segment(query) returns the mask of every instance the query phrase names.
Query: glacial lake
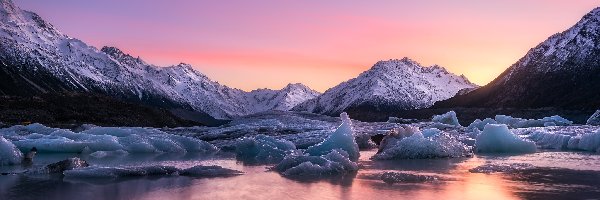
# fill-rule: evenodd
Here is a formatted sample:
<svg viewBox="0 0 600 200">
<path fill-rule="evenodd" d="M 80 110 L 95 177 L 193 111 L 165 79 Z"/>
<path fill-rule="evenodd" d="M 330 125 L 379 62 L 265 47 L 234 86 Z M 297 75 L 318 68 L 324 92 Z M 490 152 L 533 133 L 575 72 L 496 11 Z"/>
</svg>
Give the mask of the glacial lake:
<svg viewBox="0 0 600 200">
<path fill-rule="evenodd" d="M 478 154 L 468 158 L 374 161 L 369 159 L 377 150 L 361 151 L 360 169 L 357 173 L 316 179 L 290 179 L 270 170 L 268 165 L 249 166 L 236 161 L 234 153 L 222 152 L 213 155 L 175 154 L 134 154 L 99 158 L 75 154 L 38 154 L 32 167 L 41 166 L 75 156 L 79 156 L 94 166 L 140 166 L 155 165 L 174 166 L 178 168 L 185 168 L 197 165 L 217 165 L 227 168 L 243 171 L 244 175 L 216 178 L 195 178 L 175 175 L 120 178 L 112 179 L 72 178 L 61 175 L 0 175 L 0 199 L 160 199 L 438 199 L 600 199 L 600 155 L 587 152 L 561 151 L 541 151 L 536 153 L 516 155 L 498 154 Z M 503 172 L 488 173 L 473 173 L 468 170 L 486 164 L 510 165 L 515 163 L 520 164 L 524 163 L 534 167 Z M 383 172 L 399 172 L 435 178 L 425 180 L 417 179 L 394 183 L 387 183 L 377 177 Z M 0 172 L 21 171 L 28 167 L 18 165 L 0 167 Z"/>
</svg>

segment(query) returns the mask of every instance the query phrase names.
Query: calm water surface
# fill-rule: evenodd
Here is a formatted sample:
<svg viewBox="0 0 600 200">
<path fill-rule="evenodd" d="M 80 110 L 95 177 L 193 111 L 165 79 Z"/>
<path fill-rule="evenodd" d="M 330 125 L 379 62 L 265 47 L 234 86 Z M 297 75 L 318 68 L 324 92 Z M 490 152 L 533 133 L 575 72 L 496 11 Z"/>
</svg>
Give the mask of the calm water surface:
<svg viewBox="0 0 600 200">
<path fill-rule="evenodd" d="M 573 199 L 600 199 L 600 155 L 580 152 L 542 152 L 524 155 L 478 155 L 472 158 L 382 161 L 373 161 L 369 160 L 375 151 L 362 151 L 360 163 L 362 167 L 358 173 L 339 177 L 334 177 L 316 180 L 298 180 L 285 178 L 274 172 L 268 171 L 268 166 L 246 166 L 236 161 L 232 154 L 224 153 L 209 156 L 205 155 L 132 155 L 104 158 L 82 157 L 94 165 L 100 166 L 147 165 L 168 165 L 185 168 L 197 165 L 217 165 L 246 172 L 244 175 L 224 178 L 195 178 L 175 176 L 156 176 L 137 178 L 125 178 L 106 180 L 64 178 L 60 175 L 8 175 L 0 176 L 0 199 L 170 199 L 404 199 Z M 436 176 L 440 180 L 418 183 L 400 183 L 390 184 L 369 177 L 374 174 L 390 171 Z M 526 163 L 533 164 L 537 168 L 507 173 L 495 173 L 491 174 L 471 173 L 467 170 L 487 163 L 495 164 Z M 37 157 L 35 167 L 54 162 L 77 155 L 61 154 L 42 154 Z M 22 166 L 0 167 L 1 172 L 24 170 Z"/>
</svg>

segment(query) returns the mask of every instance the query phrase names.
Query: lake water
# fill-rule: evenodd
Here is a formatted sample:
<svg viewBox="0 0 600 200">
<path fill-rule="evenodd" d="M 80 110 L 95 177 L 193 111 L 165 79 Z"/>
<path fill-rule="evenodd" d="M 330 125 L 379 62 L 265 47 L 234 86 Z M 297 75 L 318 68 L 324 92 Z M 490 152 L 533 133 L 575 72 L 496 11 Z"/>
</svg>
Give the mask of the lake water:
<svg viewBox="0 0 600 200">
<path fill-rule="evenodd" d="M 247 166 L 236 161 L 232 153 L 221 153 L 214 155 L 174 155 L 168 154 L 152 155 L 130 155 L 104 158 L 82 157 L 92 165 L 99 166 L 121 166 L 166 165 L 185 168 L 197 165 L 217 165 L 228 168 L 243 171 L 244 175 L 221 178 L 195 178 L 179 176 L 157 176 L 111 179 L 77 179 L 65 178 L 61 175 L 0 175 L 0 199 L 189 199 L 437 199 L 600 199 L 600 155 L 582 152 L 564 152 L 544 151 L 532 154 L 518 155 L 477 155 L 471 158 L 380 161 L 373 161 L 369 159 L 376 151 L 362 151 L 360 161 L 361 168 L 358 173 L 315 180 L 304 180 L 290 179 L 268 170 L 268 166 Z M 502 173 L 472 173 L 468 170 L 484 164 L 510 164 L 512 163 L 527 163 L 536 167 Z M 401 172 L 434 177 L 438 180 L 402 182 L 390 184 L 376 178 L 383 172 Z M 33 167 L 40 166 L 78 155 L 73 154 L 39 154 Z M 23 166 L 0 167 L 0 172 L 17 171 L 23 170 Z"/>
</svg>

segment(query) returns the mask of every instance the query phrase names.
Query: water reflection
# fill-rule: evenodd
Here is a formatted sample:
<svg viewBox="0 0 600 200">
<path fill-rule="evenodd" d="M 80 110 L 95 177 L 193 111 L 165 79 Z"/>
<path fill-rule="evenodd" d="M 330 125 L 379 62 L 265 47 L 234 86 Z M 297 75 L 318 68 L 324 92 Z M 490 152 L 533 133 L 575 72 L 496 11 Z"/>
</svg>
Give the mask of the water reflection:
<svg viewBox="0 0 600 200">
<path fill-rule="evenodd" d="M 401 160 L 393 161 L 375 161 L 368 159 L 375 151 L 361 152 L 361 168 L 358 173 L 319 179 L 288 179 L 275 172 L 269 171 L 267 166 L 249 166 L 236 162 L 232 154 L 174 156 L 169 154 L 157 155 L 129 155 L 120 157 L 86 158 L 91 164 L 103 166 L 120 165 L 146 165 L 151 164 L 176 166 L 182 168 L 198 165 L 218 165 L 228 168 L 244 171 L 245 175 L 232 177 L 207 179 L 175 176 L 130 178 L 122 178 L 111 180 L 86 179 L 82 180 L 64 178 L 59 175 L 50 175 L 34 176 L 16 175 L 0 176 L 0 199 L 87 199 L 400 199 L 504 199 L 569 197 L 565 195 L 581 194 L 585 197 L 597 197 L 600 193 L 600 173 L 596 171 L 587 171 L 550 168 L 537 168 L 532 171 L 523 171 L 507 174 L 488 174 L 468 173 L 470 169 L 489 162 L 527 162 L 537 157 L 545 162 L 556 160 L 553 153 L 546 153 L 515 156 L 489 155 L 458 159 Z M 442 178 L 438 181 L 414 183 L 401 183 L 389 184 L 377 179 L 366 179 L 365 175 L 384 172 L 391 171 L 434 175 Z M 36 161 L 36 166 L 54 162 L 77 155 L 69 154 L 40 155 Z M 580 156 L 593 156 L 592 160 L 600 160 L 597 155 L 578 155 L 575 153 L 566 155 L 572 161 Z M 21 166 L 0 167 L 1 172 L 23 170 Z M 555 193 L 566 193 L 562 197 Z"/>
</svg>

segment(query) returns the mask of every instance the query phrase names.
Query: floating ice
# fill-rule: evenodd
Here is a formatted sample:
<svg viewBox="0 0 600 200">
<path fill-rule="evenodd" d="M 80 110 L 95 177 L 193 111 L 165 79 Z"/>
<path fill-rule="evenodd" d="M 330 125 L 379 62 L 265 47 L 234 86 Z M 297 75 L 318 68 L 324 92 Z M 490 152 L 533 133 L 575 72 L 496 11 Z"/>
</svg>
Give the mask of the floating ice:
<svg viewBox="0 0 600 200">
<path fill-rule="evenodd" d="M 319 177 L 333 175 L 341 175 L 357 171 L 358 169 L 358 164 L 350 160 L 347 152 L 335 149 L 325 155 L 319 156 L 293 155 L 287 157 L 274 167 L 275 170 L 288 177 Z"/>
<path fill-rule="evenodd" d="M 599 131 L 592 133 L 583 134 L 579 140 L 577 144 L 577 148 L 581 150 L 589 151 L 600 152 L 600 129 Z"/>
<path fill-rule="evenodd" d="M 139 128 L 95 127 L 89 126 L 83 131 L 77 133 L 69 130 L 49 128 L 39 124 L 33 124 L 26 126 L 15 126 L 4 129 L 0 129 L 0 134 L 9 137 L 13 144 L 17 146 L 21 151 L 25 152 L 35 146 L 40 152 L 82 153 L 85 149 L 87 152 L 106 151 L 115 151 L 122 150 L 131 153 L 159 153 L 163 152 L 174 153 L 197 152 L 213 152 L 218 150 L 215 146 L 204 141 L 193 138 L 168 134 L 159 130 L 150 128 Z"/>
<path fill-rule="evenodd" d="M 352 128 L 352 124 L 350 119 L 346 113 L 343 113 L 339 116 L 342 120 L 342 124 L 328 137 L 322 142 L 313 146 L 309 147 L 306 151 L 309 155 L 314 156 L 318 156 L 325 155 L 335 149 L 341 149 L 347 152 L 351 161 L 357 161 L 359 157 L 359 150 L 358 145 L 355 140 Z"/>
<path fill-rule="evenodd" d="M 598 110 L 588 119 L 586 124 L 588 125 L 592 125 L 596 126 L 600 125 L 600 110 Z"/>
<path fill-rule="evenodd" d="M 423 136 L 427 138 L 438 134 L 442 132 L 442 131 L 436 128 L 430 128 L 422 130 L 422 132 Z"/>
<path fill-rule="evenodd" d="M 21 163 L 23 156 L 22 152 L 12 143 L 6 139 L 4 137 L 0 136 L 0 166 L 3 165 L 12 165 Z"/>
<path fill-rule="evenodd" d="M 499 123 L 507 125 L 512 128 L 523 128 L 534 127 L 557 126 L 567 126 L 572 124 L 573 122 L 561 117 L 557 115 L 541 118 L 543 119 L 529 119 L 515 118 L 510 116 L 502 115 L 496 115 L 495 120 Z"/>
<path fill-rule="evenodd" d="M 281 161 L 288 154 L 290 154 L 297 149 L 294 144 L 289 141 L 281 139 L 281 140 L 269 136 L 263 135 L 258 135 L 254 137 L 247 137 L 242 139 L 237 143 L 236 148 L 236 159 L 249 163 L 260 163 L 264 164 L 273 163 L 277 163 Z"/>
<path fill-rule="evenodd" d="M 131 167 L 99 167 L 93 166 L 91 167 L 87 167 L 64 171 L 65 177 L 74 178 L 112 178 L 127 177 L 138 176 L 161 175 L 177 175 L 178 169 L 174 167 L 168 166 L 153 166 Z"/>
<path fill-rule="evenodd" d="M 571 136 L 568 135 L 558 134 L 547 133 L 542 131 L 536 131 L 529 135 L 529 139 L 530 139 L 536 142 L 536 144 L 545 149 L 567 149 Z"/>
<path fill-rule="evenodd" d="M 435 158 L 458 157 L 462 157 L 471 155 L 471 148 L 465 145 L 453 136 L 446 132 L 441 132 L 426 138 L 421 132 L 417 132 L 409 136 L 395 141 L 395 143 L 390 142 L 377 154 L 373 156 L 373 159 L 383 160 L 396 159 L 418 159 Z"/>
<path fill-rule="evenodd" d="M 490 124 L 497 124 L 499 123 L 495 120 L 490 118 L 487 118 L 483 120 L 477 119 L 469 125 L 467 129 L 469 130 L 473 130 L 473 128 L 477 128 L 479 130 L 483 130 L 485 126 L 485 125 Z"/>
<path fill-rule="evenodd" d="M 86 161 L 81 159 L 77 157 L 72 157 L 74 158 L 69 158 L 58 162 L 46 165 L 46 166 L 30 170 L 25 173 L 30 174 L 45 174 L 62 173 L 67 170 L 70 170 L 84 168 L 88 167 L 89 165 Z"/>
<path fill-rule="evenodd" d="M 219 167 L 221 166 L 196 166 L 186 169 L 181 170 L 175 167 L 171 166 L 151 165 L 153 166 L 137 166 L 115 167 L 87 167 L 64 171 L 64 177 L 81 179 L 84 178 L 116 178 L 127 177 L 150 176 L 170 176 L 177 175 L 199 177 L 220 177 L 238 175 L 244 174 L 242 172 L 235 170 Z"/>
<path fill-rule="evenodd" d="M 534 142 L 529 141 L 525 140 L 514 134 L 508 129 L 507 125 L 501 124 L 487 124 L 482 133 L 477 136 L 475 144 L 476 150 L 477 152 L 486 153 L 531 153 L 536 151 L 536 146 Z"/>
<path fill-rule="evenodd" d="M 474 173 L 487 173 L 506 172 L 512 172 L 521 170 L 530 169 L 534 168 L 534 166 L 530 164 L 526 163 L 513 163 L 511 164 L 487 164 L 479 166 L 469 170 L 469 172 Z"/>
<path fill-rule="evenodd" d="M 436 122 L 449 125 L 456 126 L 461 126 L 454 111 L 450 111 L 446 113 L 441 115 L 437 115 L 433 116 L 432 121 L 432 122 Z"/>
<path fill-rule="evenodd" d="M 363 176 L 363 178 L 370 179 L 381 180 L 388 184 L 401 183 L 414 183 L 431 182 L 440 180 L 440 177 L 431 175 L 427 175 L 411 173 L 401 172 L 385 172 L 381 173 L 369 174 Z"/>
<path fill-rule="evenodd" d="M 97 158 L 112 157 L 119 156 L 123 156 L 128 154 L 128 152 L 123 150 L 118 150 L 114 151 L 96 151 L 92 153 L 90 153 L 90 156 Z"/>
<path fill-rule="evenodd" d="M 212 165 L 214 166 L 206 166 L 198 165 L 200 166 L 196 166 L 186 169 L 180 171 L 179 174 L 183 176 L 204 177 L 221 177 L 232 176 L 241 175 L 244 173 L 243 172 L 226 168 L 224 168 L 220 166 Z"/>
<path fill-rule="evenodd" d="M 401 140 L 404 138 L 412 136 L 415 133 L 419 132 L 418 128 L 411 126 L 403 126 L 390 130 L 390 132 L 385 136 L 384 136 L 380 143 L 378 153 L 395 145 Z"/>
<path fill-rule="evenodd" d="M 377 146 L 371 139 L 371 135 L 364 133 L 360 134 L 357 134 L 355 138 L 357 144 L 359 148 L 359 149 L 364 150 L 372 149 L 376 147 Z"/>
</svg>

